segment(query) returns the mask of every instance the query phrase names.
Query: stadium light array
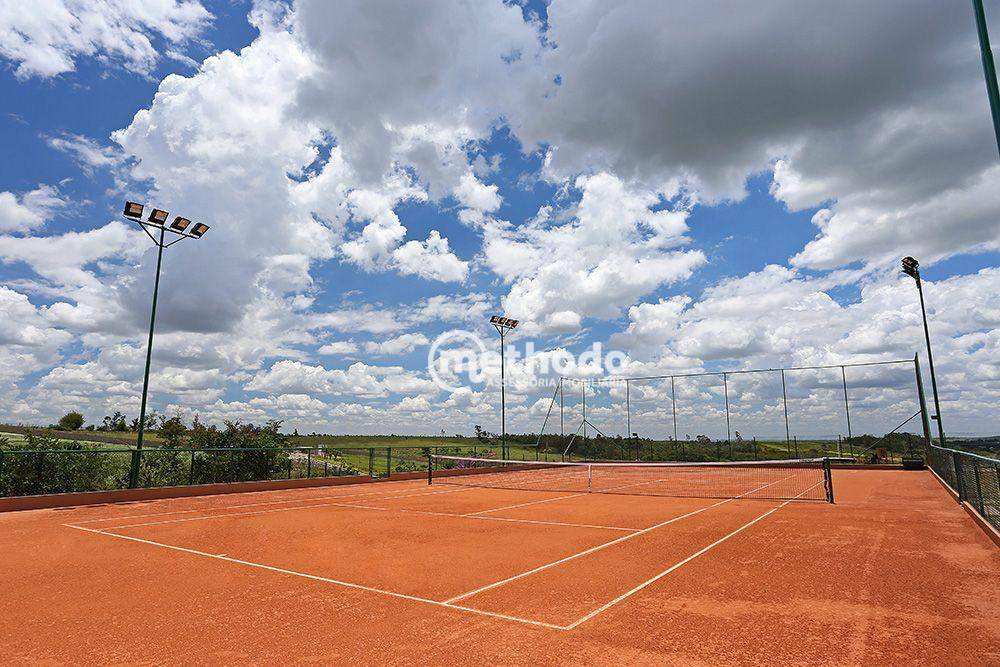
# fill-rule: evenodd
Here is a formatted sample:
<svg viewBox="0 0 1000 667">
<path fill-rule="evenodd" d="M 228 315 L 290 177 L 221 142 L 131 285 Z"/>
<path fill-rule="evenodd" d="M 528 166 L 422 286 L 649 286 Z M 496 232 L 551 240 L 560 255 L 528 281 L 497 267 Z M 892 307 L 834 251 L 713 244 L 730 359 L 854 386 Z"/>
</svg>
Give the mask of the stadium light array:
<svg viewBox="0 0 1000 667">
<path fill-rule="evenodd" d="M 505 407 L 505 358 L 504 354 L 505 342 L 504 340 L 507 333 L 517 327 L 520 321 L 502 316 L 495 315 L 490 317 L 490 322 L 495 328 L 500 336 L 501 358 L 501 459 L 508 460 L 506 444 Z"/>
<path fill-rule="evenodd" d="M 927 350 L 928 362 L 931 378 L 935 410 L 936 414 L 931 416 L 931 420 L 936 420 L 941 448 L 945 446 L 945 436 L 941 416 L 941 412 L 930 340 L 928 323 L 919 270 L 919 262 L 911 256 L 902 258 L 902 272 L 914 279 L 918 290 Z"/>
<path fill-rule="evenodd" d="M 208 225 L 197 223 L 187 232 L 192 220 L 178 215 L 168 227 L 169 212 L 155 207 L 151 210 L 146 220 L 142 219 L 145 206 L 139 202 L 126 201 L 123 212 L 125 218 L 138 224 L 158 248 L 149 331 L 148 336 L 139 421 L 136 444 L 136 449 L 141 451 L 143 444 L 153 337 L 163 250 L 168 247 L 187 238 L 199 239 L 209 230 Z M 130 473 L 130 486 L 135 487 L 138 481 L 138 465 L 139 457 L 133 457 Z M 168 242 L 165 237 L 168 232 L 177 237 Z"/>
</svg>

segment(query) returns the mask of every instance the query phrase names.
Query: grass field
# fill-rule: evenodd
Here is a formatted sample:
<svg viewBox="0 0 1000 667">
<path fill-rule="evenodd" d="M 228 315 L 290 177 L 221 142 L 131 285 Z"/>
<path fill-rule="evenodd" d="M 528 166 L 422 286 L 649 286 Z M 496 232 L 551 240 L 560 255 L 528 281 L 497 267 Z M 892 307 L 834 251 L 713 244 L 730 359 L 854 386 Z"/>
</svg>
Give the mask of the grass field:
<svg viewBox="0 0 1000 667">
<path fill-rule="evenodd" d="M 853 448 L 846 440 L 839 451 L 835 441 L 803 440 L 790 442 L 767 440 L 734 442 L 731 446 L 724 442 L 707 443 L 642 440 L 640 458 L 652 460 L 772 459 L 834 456 L 851 456 L 861 453 L 860 448 Z M 499 451 L 499 442 L 485 443 L 474 437 L 450 436 L 350 435 L 288 435 L 287 446 L 294 447 L 353 449 L 384 448 L 403 449 L 451 449 L 450 454 L 471 455 Z M 87 443 L 102 448 L 134 448 L 137 436 L 135 432 L 81 431 L 71 432 L 51 431 L 61 444 Z M 601 443 L 600 448 L 607 453 L 603 458 L 636 459 L 634 448 L 627 440 L 592 440 L 588 443 Z M 511 436 L 508 443 L 511 458 L 531 460 L 536 458 L 534 436 Z M 542 439 L 542 447 L 538 454 L 539 460 L 561 454 L 567 441 L 563 437 L 547 436 Z M 0 425 L 0 436 L 8 441 L 8 448 L 14 448 L 25 443 L 24 428 Z M 156 431 L 144 433 L 144 445 L 153 447 L 160 446 L 165 442 Z M 346 454 L 344 458 L 367 469 L 367 454 Z M 589 458 L 581 453 L 582 443 L 577 441 L 567 458 Z M 401 459 L 410 460 L 416 456 L 411 453 L 400 453 Z M 898 461 L 901 453 L 890 452 L 890 461 Z"/>
</svg>

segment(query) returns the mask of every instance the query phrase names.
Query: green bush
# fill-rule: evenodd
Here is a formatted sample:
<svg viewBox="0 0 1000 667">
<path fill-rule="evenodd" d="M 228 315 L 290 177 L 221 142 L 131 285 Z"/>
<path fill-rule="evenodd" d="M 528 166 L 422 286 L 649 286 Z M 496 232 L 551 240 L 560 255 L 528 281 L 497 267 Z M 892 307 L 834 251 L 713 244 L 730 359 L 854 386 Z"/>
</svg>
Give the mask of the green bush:
<svg viewBox="0 0 1000 667">
<path fill-rule="evenodd" d="M 25 442 L 14 447 L 7 441 L 0 442 L 0 496 L 32 495 L 121 488 L 127 481 L 130 455 L 105 451 L 97 448 L 85 447 L 78 443 L 65 445 L 49 432 L 26 431 Z M 11 450 L 22 450 L 17 455 Z"/>
<path fill-rule="evenodd" d="M 225 422 L 225 428 L 220 430 L 213 426 L 207 427 L 199 423 L 193 425 L 188 437 L 191 447 L 210 451 L 196 452 L 190 474 L 193 483 L 233 482 L 263 480 L 278 478 L 290 473 L 291 462 L 287 451 L 277 451 L 273 448 L 288 447 L 286 436 L 279 433 L 281 421 L 270 421 L 262 426 L 237 422 Z"/>
</svg>

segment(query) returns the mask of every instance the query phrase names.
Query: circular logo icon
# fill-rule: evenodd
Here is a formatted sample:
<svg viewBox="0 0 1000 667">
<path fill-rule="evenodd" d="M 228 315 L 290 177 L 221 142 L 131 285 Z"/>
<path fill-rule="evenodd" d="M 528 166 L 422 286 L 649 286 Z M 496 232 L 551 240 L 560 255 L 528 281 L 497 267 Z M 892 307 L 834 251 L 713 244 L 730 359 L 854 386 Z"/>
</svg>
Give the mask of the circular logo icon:
<svg viewBox="0 0 1000 667">
<path fill-rule="evenodd" d="M 428 351 L 428 371 L 431 378 L 441 389 L 450 392 L 458 391 L 464 384 L 456 381 L 465 374 L 473 381 L 482 381 L 482 357 L 488 350 L 478 335 L 466 330 L 454 329 L 442 333 L 433 342 Z"/>
</svg>

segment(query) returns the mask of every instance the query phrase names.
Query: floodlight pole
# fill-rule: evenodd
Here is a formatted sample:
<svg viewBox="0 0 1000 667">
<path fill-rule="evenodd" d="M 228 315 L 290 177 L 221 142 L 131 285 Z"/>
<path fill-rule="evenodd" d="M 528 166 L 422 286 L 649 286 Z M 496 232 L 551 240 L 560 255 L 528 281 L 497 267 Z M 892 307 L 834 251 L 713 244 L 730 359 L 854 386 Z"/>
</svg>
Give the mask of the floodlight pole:
<svg viewBox="0 0 1000 667">
<path fill-rule="evenodd" d="M 136 445 L 136 450 L 142 450 L 149 378 L 151 363 L 151 356 L 159 285 L 165 233 L 164 229 L 160 227 L 159 234 L 156 270 L 148 336 L 140 412 Z"/>
<path fill-rule="evenodd" d="M 991 49 L 984 8 L 982 0 L 973 0 L 974 10 L 979 40 L 988 96 L 997 143 L 1000 151 L 1000 93 L 998 86 L 995 65 Z"/>
<path fill-rule="evenodd" d="M 501 459 L 508 460 L 506 441 L 505 402 L 505 334 L 517 327 L 518 321 L 504 317 L 494 316 L 490 318 L 490 322 L 495 328 L 500 336 L 501 360 Z"/>
<path fill-rule="evenodd" d="M 135 455 L 132 456 L 129 481 L 130 488 L 137 486 L 138 482 L 141 453 L 143 446 L 152 348 L 162 262 L 163 250 L 187 238 L 200 238 L 210 228 L 202 223 L 195 224 L 189 233 L 190 220 L 179 216 L 167 227 L 168 212 L 154 208 L 147 220 L 141 220 L 144 206 L 133 202 L 126 202 L 124 215 L 127 220 L 137 223 L 157 247 L 157 257 L 144 371 L 139 418 L 138 423 Z M 178 237 L 166 243 L 167 230 Z M 149 232 L 151 227 L 158 235 Z"/>
<path fill-rule="evenodd" d="M 927 352 L 932 385 L 932 390 L 935 408 L 935 414 L 933 418 L 937 423 L 937 427 L 939 434 L 939 441 L 941 448 L 946 446 L 944 433 L 934 365 L 933 361 L 927 316 L 919 271 L 919 263 L 910 256 L 903 259 L 903 271 L 914 279 L 918 290 Z"/>
<path fill-rule="evenodd" d="M 502 327 L 496 327 L 500 333 L 501 345 L 501 417 L 502 425 L 501 432 L 501 459 L 508 460 L 506 448 L 505 406 L 505 333 Z"/>
</svg>

